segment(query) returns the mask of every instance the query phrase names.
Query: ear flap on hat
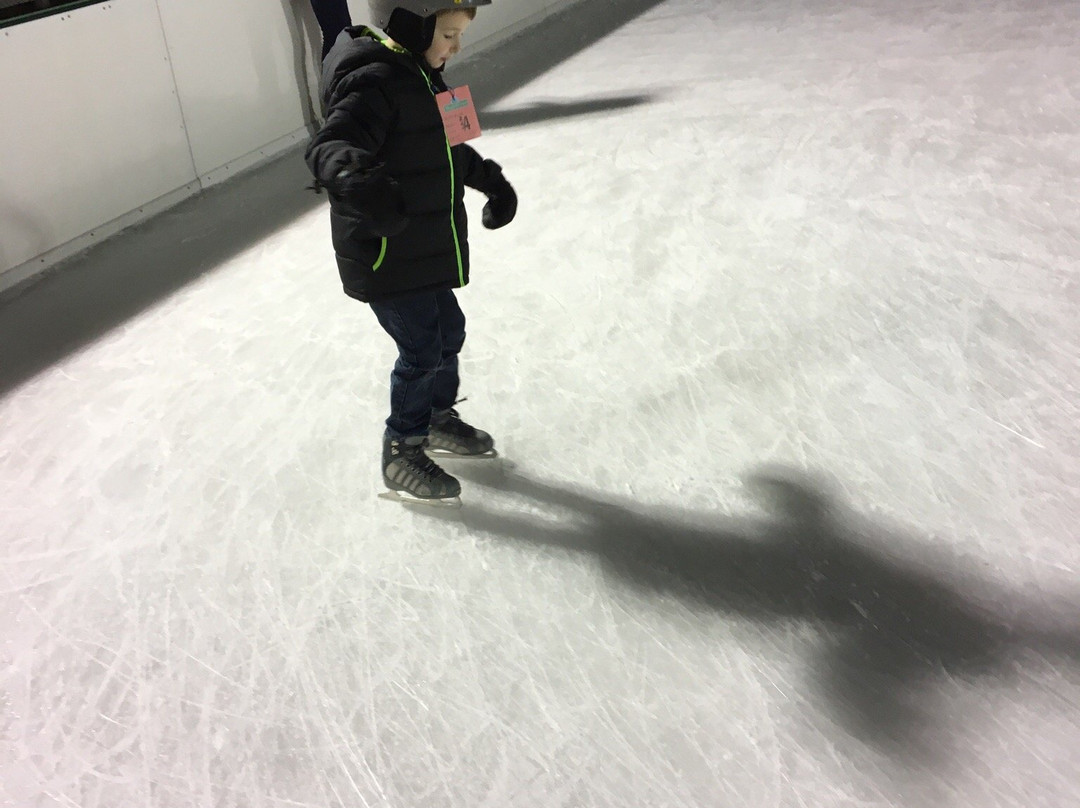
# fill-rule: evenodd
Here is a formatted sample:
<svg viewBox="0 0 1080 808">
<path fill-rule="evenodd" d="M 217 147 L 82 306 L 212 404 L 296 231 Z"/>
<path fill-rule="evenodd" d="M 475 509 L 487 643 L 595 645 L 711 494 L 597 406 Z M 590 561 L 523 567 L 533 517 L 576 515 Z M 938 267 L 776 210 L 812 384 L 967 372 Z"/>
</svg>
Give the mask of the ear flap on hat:
<svg viewBox="0 0 1080 808">
<path fill-rule="evenodd" d="M 417 54 L 421 54 L 429 48 L 433 41 L 436 24 L 436 14 L 423 17 L 399 7 L 394 9 L 384 30 L 390 38 L 410 51 Z"/>
</svg>

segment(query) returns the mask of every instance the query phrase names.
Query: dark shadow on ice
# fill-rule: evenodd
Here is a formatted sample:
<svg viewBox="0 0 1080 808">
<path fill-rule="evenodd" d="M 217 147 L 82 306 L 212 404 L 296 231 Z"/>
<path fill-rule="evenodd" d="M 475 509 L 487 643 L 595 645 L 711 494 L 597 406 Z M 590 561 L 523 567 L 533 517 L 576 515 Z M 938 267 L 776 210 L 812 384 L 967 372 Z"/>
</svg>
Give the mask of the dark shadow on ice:
<svg viewBox="0 0 1080 808">
<path fill-rule="evenodd" d="M 480 122 L 482 128 L 487 131 L 523 126 L 542 122 L 629 108 L 647 103 L 653 100 L 653 96 L 637 94 L 631 95 L 566 102 L 536 102 L 523 107 L 485 111 Z"/>
<path fill-rule="evenodd" d="M 176 291 L 326 201 L 304 189 L 311 179 L 298 151 L 293 150 L 282 157 L 184 201 L 164 213 L 61 264 L 32 283 L 0 297 L 0 395 L 82 345 L 111 330 L 150 305 Z"/>
<path fill-rule="evenodd" d="M 619 3 L 578 1 L 501 43 L 474 55 L 465 54 L 459 62 L 452 63 L 447 69 L 447 81 L 453 85 L 469 84 L 480 115 L 481 127 L 492 117 L 486 108 L 589 47 L 659 4 L 662 0 L 623 0 Z"/>
<path fill-rule="evenodd" d="M 823 484 L 799 472 L 773 468 L 756 473 L 746 481 L 766 506 L 766 517 L 711 517 L 703 523 L 701 514 L 649 515 L 624 504 L 497 470 L 454 467 L 455 474 L 521 497 L 530 505 L 566 518 L 562 524 L 529 518 L 514 511 L 502 512 L 468 501 L 459 516 L 469 528 L 495 537 L 594 554 L 613 577 L 613 586 L 669 596 L 758 623 L 813 625 L 819 638 L 820 657 L 807 662 L 835 720 L 853 736 L 907 762 L 928 765 L 947 763 L 942 743 L 949 733 L 934 688 L 955 678 L 966 682 L 986 676 L 999 683 L 1022 670 L 1023 656 L 1029 652 L 1080 662 L 1080 618 L 1074 605 L 1056 615 L 979 579 L 947 558 L 927 559 L 933 548 L 893 528 L 870 522 L 845 509 Z"/>
</svg>

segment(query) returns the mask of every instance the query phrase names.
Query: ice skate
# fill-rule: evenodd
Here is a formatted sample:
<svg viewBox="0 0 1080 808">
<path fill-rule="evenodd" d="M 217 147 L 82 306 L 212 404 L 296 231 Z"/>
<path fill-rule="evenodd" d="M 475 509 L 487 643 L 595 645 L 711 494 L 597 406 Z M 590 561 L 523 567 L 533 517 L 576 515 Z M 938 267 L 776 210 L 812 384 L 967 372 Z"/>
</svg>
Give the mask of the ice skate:
<svg viewBox="0 0 1080 808">
<path fill-rule="evenodd" d="M 422 437 L 413 437 L 400 440 L 384 437 L 382 465 L 384 483 L 389 490 L 379 496 L 383 498 L 429 505 L 460 506 L 459 496 L 461 489 L 459 481 L 439 467 L 425 452 L 426 439 Z"/>
<path fill-rule="evenodd" d="M 429 431 L 427 452 L 431 457 L 453 459 L 490 459 L 498 456 L 493 445 L 494 441 L 488 433 L 477 429 L 461 420 L 457 411 L 453 408 L 434 413 L 429 426 Z"/>
</svg>

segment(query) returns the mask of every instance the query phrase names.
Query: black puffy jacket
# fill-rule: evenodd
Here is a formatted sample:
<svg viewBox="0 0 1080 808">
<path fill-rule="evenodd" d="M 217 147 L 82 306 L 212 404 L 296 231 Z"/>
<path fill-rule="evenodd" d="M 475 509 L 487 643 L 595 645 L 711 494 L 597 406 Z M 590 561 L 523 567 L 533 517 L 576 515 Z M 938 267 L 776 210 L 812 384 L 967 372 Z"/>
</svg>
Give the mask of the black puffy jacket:
<svg viewBox="0 0 1080 808">
<path fill-rule="evenodd" d="M 307 146 L 305 160 L 318 182 L 330 192 L 332 240 L 345 293 L 362 301 L 373 301 L 415 291 L 455 288 L 467 285 L 469 277 L 468 224 L 463 198 L 465 184 L 484 192 L 501 179 L 501 168 L 491 160 L 485 161 L 466 143 L 450 148 L 434 95 L 447 89 L 440 74 L 427 68 L 420 57 L 387 47 L 370 28 L 354 27 L 344 31 L 323 62 L 323 99 L 327 120 Z"/>
</svg>

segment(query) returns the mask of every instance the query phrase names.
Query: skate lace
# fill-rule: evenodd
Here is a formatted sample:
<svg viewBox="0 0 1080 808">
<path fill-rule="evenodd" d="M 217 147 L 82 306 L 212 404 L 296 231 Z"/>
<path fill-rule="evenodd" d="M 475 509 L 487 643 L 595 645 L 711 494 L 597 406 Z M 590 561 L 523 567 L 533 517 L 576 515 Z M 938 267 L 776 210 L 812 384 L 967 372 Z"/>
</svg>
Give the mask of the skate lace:
<svg viewBox="0 0 1080 808">
<path fill-rule="evenodd" d="M 453 406 L 443 413 L 443 420 L 432 424 L 436 430 L 462 437 L 470 437 L 475 434 L 476 430 L 475 428 L 461 420 L 459 413 Z M 455 405 L 467 400 L 467 398 L 461 398 L 454 402 Z"/>
<path fill-rule="evenodd" d="M 422 446 L 413 451 L 404 454 L 404 458 L 412 471 L 422 477 L 427 481 L 431 481 L 445 474 L 445 472 L 426 454 Z"/>
</svg>

